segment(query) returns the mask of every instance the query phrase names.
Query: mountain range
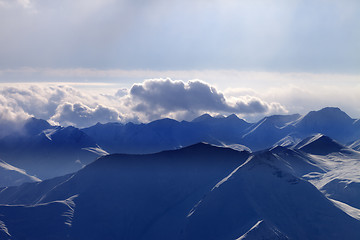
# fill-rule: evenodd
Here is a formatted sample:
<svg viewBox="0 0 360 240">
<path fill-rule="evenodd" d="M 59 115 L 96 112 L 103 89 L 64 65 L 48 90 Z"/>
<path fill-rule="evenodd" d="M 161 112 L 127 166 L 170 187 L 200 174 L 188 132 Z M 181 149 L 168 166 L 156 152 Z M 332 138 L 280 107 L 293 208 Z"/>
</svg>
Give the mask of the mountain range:
<svg viewBox="0 0 360 240">
<path fill-rule="evenodd" d="M 249 123 L 233 114 L 226 117 L 212 117 L 207 113 L 191 121 L 178 121 L 171 119 L 161 119 L 145 124 L 99 123 L 93 126 L 81 129 L 71 126 L 67 127 L 53 126 L 44 120 L 32 118 L 28 120 L 20 132 L 0 138 L 0 158 L 9 164 L 24 170 L 29 174 L 40 179 L 46 179 L 74 172 L 101 156 L 111 153 L 118 153 L 141 154 L 177 149 L 201 142 L 206 142 L 214 145 L 230 147 L 239 150 L 257 151 L 278 145 L 283 146 L 294 146 L 307 137 L 320 133 L 330 137 L 342 144 L 358 150 L 360 138 L 360 121 L 352 118 L 338 108 L 329 107 L 316 111 L 312 111 L 303 116 L 298 114 L 288 115 L 275 115 L 266 117 L 255 123 Z"/>
<path fill-rule="evenodd" d="M 293 147 L 275 146 L 269 149 L 254 152 L 242 151 L 201 143 L 179 149 L 150 154 L 112 154 L 101 157 L 75 173 L 35 183 L 29 183 L 0 189 L 0 239 L 182 239 L 246 239 L 250 240 L 271 239 L 360 239 L 360 213 L 358 202 L 354 193 L 359 194 L 360 177 L 357 173 L 360 168 L 360 153 L 342 145 L 326 136 L 318 134 Z M 313 149 L 320 145 L 324 152 L 313 154 Z"/>
<path fill-rule="evenodd" d="M 240 239 L 244 240 L 277 239 L 307 240 L 328 239 L 360 239 L 360 183 L 359 120 L 352 119 L 338 108 L 325 108 L 305 115 L 277 115 L 266 117 L 255 123 L 249 123 L 233 115 L 226 117 L 215 117 L 205 114 L 190 122 L 162 119 L 147 124 L 119 123 L 97 124 L 88 128 L 52 126 L 46 120 L 30 118 L 18 133 L 0 138 L 0 239 L 62 239 L 187 239 Z"/>
</svg>

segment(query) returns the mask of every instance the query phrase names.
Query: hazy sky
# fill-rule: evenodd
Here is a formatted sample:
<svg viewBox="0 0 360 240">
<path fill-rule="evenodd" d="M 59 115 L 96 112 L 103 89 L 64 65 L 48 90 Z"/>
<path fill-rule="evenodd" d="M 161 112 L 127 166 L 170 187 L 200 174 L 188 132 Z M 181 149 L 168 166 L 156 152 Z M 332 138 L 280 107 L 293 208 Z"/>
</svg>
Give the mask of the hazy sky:
<svg viewBox="0 0 360 240">
<path fill-rule="evenodd" d="M 353 117 L 360 118 L 360 5 L 360 1 L 342 0 L 191 0 L 155 1 L 131 0 L 67 0 L 57 1 L 35 0 L 0 0 L 0 72 L 1 94 L 2 119 L 15 119 L 22 111 L 24 116 L 36 116 L 67 124 L 86 125 L 98 120 L 101 114 L 94 116 L 97 110 L 107 109 L 109 114 L 100 121 L 117 120 L 133 120 L 146 121 L 165 116 L 188 119 L 203 112 L 228 114 L 234 112 L 248 119 L 256 119 L 266 114 L 304 112 L 328 106 L 339 106 Z M 33 98 L 37 95 L 44 102 L 34 109 L 21 103 L 27 96 Z M 68 89 L 61 96 L 51 93 L 54 100 L 50 103 L 48 94 L 56 88 L 58 93 Z M 170 96 L 183 101 L 164 106 L 163 101 L 169 101 Z M 74 94 L 67 95 L 70 88 L 82 95 L 71 98 Z M 142 92 L 133 91 L 137 86 L 141 86 Z M 34 93 L 35 88 L 42 89 Z"/>
</svg>

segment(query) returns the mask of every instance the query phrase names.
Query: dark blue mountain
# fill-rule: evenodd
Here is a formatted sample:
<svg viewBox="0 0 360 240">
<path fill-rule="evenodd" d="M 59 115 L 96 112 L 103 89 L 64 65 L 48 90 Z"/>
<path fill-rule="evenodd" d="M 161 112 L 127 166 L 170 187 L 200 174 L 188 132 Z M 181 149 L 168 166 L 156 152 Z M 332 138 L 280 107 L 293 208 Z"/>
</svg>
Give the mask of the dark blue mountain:
<svg viewBox="0 0 360 240">
<path fill-rule="evenodd" d="M 249 123 L 239 118 L 234 114 L 227 117 L 215 117 L 205 114 L 190 122 L 167 119 L 161 119 L 145 124 L 139 124 L 129 123 L 125 124 L 117 123 L 97 124 L 91 127 L 83 129 L 72 127 L 66 127 L 52 126 L 44 120 L 32 118 L 25 124 L 22 132 L 9 135 L 0 139 L 0 157 L 10 164 L 25 170 L 31 175 L 44 179 L 62 175 L 76 171 L 94 160 L 100 155 L 108 153 L 152 153 L 167 150 L 176 149 L 194 144 L 198 142 L 206 142 L 220 146 L 234 146 L 238 148 L 249 147 L 253 152 L 279 145 L 284 146 L 295 145 L 302 139 L 320 133 L 330 137 L 343 145 L 349 145 L 360 138 L 360 127 L 359 120 L 354 120 L 338 108 L 325 108 L 318 111 L 312 111 L 302 117 L 298 114 L 288 115 L 277 115 L 265 117 L 256 123 Z"/>
<path fill-rule="evenodd" d="M 170 119 L 162 119 L 151 122 L 147 124 L 138 124 L 128 123 L 124 125 L 119 123 L 98 124 L 81 130 L 94 139 L 102 148 L 111 153 L 151 153 L 166 150 L 175 149 L 200 142 L 207 142 L 219 145 L 225 144 L 240 143 L 245 130 L 250 124 L 239 118 L 235 115 L 231 115 L 225 118 L 214 118 L 207 114 L 195 119 L 191 122 L 184 121 L 180 122 Z"/>
<path fill-rule="evenodd" d="M 24 127 L 24 131 L 6 136 L 0 139 L 0 157 L 8 163 L 24 170 L 29 174 L 44 179 L 59 176 L 79 170 L 85 165 L 96 159 L 98 155 L 85 149 L 90 148 L 98 148 L 95 141 L 77 128 L 71 127 L 55 127 L 42 120 L 30 118 Z"/>
<path fill-rule="evenodd" d="M 277 147 L 250 155 L 248 152 L 239 152 L 231 149 L 215 147 L 208 144 L 199 143 L 182 149 L 142 155 L 114 154 L 102 157 L 74 174 L 44 181 L 36 184 L 30 183 L 19 186 L 0 189 L 0 225 L 0 237 L 6 239 L 155 239 L 259 239 L 323 239 L 360 239 L 360 222 L 339 209 L 316 188 L 299 176 L 315 171 L 322 171 L 306 153 L 282 147 Z"/>
</svg>

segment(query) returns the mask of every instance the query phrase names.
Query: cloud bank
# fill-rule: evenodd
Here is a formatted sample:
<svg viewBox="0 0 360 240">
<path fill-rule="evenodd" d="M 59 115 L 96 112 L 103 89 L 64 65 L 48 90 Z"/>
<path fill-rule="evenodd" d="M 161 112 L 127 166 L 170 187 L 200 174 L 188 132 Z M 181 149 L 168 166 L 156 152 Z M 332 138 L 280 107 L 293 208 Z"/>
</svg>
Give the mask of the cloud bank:
<svg viewBox="0 0 360 240">
<path fill-rule="evenodd" d="M 146 122 L 165 117 L 170 117 L 179 120 L 190 120 L 202 113 L 223 114 L 237 113 L 241 116 L 259 116 L 276 113 L 286 113 L 287 109 L 278 103 L 265 101 L 258 97 L 248 95 L 228 97 L 214 86 L 199 80 L 183 81 L 167 79 L 151 79 L 133 85 L 130 89 L 108 89 L 87 91 L 83 89 L 64 85 L 48 84 L 25 84 L 0 87 L 0 99 L 1 109 L 0 120 L 10 122 L 20 122 L 31 116 L 48 120 L 53 123 L 66 126 L 71 125 L 79 127 L 86 127 L 97 123 L 116 122 Z"/>
<path fill-rule="evenodd" d="M 130 97 L 135 105 L 132 109 L 135 111 L 144 113 L 149 116 L 159 116 L 169 114 L 178 111 L 185 111 L 195 113 L 204 112 L 227 113 L 250 114 L 262 114 L 270 112 L 287 112 L 280 104 L 270 103 L 270 104 L 258 98 L 249 96 L 243 96 L 239 98 L 226 99 L 223 93 L 219 91 L 214 87 L 205 82 L 198 80 L 193 80 L 186 83 L 182 81 L 173 81 L 169 79 L 153 79 L 151 80 L 147 80 L 140 84 L 134 84 L 130 90 Z"/>
</svg>

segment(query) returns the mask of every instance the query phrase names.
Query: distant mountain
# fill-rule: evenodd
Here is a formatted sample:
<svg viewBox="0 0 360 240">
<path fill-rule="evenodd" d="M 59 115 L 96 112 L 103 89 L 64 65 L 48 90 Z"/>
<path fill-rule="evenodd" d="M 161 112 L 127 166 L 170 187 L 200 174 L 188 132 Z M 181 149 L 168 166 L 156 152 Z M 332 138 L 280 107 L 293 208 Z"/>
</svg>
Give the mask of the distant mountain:
<svg viewBox="0 0 360 240">
<path fill-rule="evenodd" d="M 340 152 L 343 149 L 345 149 L 345 146 L 344 146 L 330 138 L 329 137 L 322 134 L 316 134 L 316 135 L 306 138 L 296 145 L 294 148 L 313 154 L 326 155 L 330 153 L 336 152 Z"/>
<path fill-rule="evenodd" d="M 124 125 L 119 123 L 95 124 L 97 125 L 81 130 L 84 132 L 98 143 L 102 148 L 111 153 L 153 153 L 158 151 L 175 149 L 179 148 L 200 142 L 207 142 L 219 145 L 226 144 L 240 143 L 244 131 L 250 124 L 239 118 L 234 114 L 224 118 L 215 118 L 208 115 L 204 115 L 195 119 L 191 122 L 184 121 L 180 122 L 170 119 L 162 119 L 151 122 L 147 124 L 138 124 L 128 123 Z"/>
<path fill-rule="evenodd" d="M 296 127 L 296 131 L 300 133 L 304 136 L 311 134 L 317 133 L 321 133 L 341 142 L 345 144 L 353 139 L 356 135 L 359 136 L 360 132 L 360 126 L 354 126 L 355 120 L 349 117 L 346 113 L 342 111 L 338 108 L 331 107 L 327 107 L 322 109 L 318 111 L 312 111 L 307 114 L 301 118 L 292 125 Z"/>
<path fill-rule="evenodd" d="M 276 115 L 264 118 L 255 124 L 250 127 L 243 136 L 242 143 L 247 146 L 254 150 L 259 150 L 271 147 L 272 145 L 280 140 L 292 132 L 294 132 L 292 128 L 287 127 L 290 123 L 298 119 L 301 115 L 295 114 L 293 115 Z"/>
<path fill-rule="evenodd" d="M 110 153 L 127 153 L 136 154 L 153 153 L 165 150 L 177 149 L 200 142 L 207 142 L 218 146 L 231 147 L 235 149 L 249 149 L 249 151 L 257 151 L 278 146 L 295 146 L 303 139 L 319 133 L 330 137 L 342 145 L 347 146 L 353 143 L 351 148 L 358 149 L 356 143 L 360 135 L 360 122 L 351 118 L 340 109 L 327 107 L 318 111 L 313 111 L 303 116 L 297 114 L 289 115 L 275 115 L 266 117 L 255 123 L 249 123 L 239 118 L 234 114 L 224 117 L 213 117 L 208 114 L 204 114 L 190 122 L 186 121 L 178 121 L 171 119 L 161 119 L 145 124 L 126 123 L 128 124 L 115 123 L 97 124 L 88 128 L 80 129 L 73 127 L 67 127 L 53 126 L 43 120 L 32 118 L 26 122 L 22 131 L 0 138 L 0 156 L 7 162 L 27 171 L 30 175 L 34 175 L 42 179 L 58 176 L 77 171 L 100 156 Z"/>
<path fill-rule="evenodd" d="M 355 166 L 349 158 L 360 159 L 355 151 L 314 156 L 300 150 L 278 146 L 252 154 L 200 143 L 181 149 L 141 155 L 115 154 L 102 157 L 73 174 L 44 181 L 36 184 L 28 183 L 20 186 L 0 189 L 0 236 L 6 239 L 11 235 L 13 239 L 48 239 L 211 239 L 347 239 L 360 239 L 360 221 L 348 215 L 318 190 L 326 179 L 331 180 L 345 163 Z M 338 177 L 351 169 L 345 167 Z M 313 185 L 306 180 L 311 179 Z"/>
<path fill-rule="evenodd" d="M 39 119 L 32 117 L 33 118 L 29 118 L 24 125 L 24 129 L 23 134 L 31 136 L 39 134 L 45 130 L 57 128 L 54 126 L 50 125 L 47 121 L 40 119 Z"/>
<path fill-rule="evenodd" d="M 328 107 L 317 111 L 313 111 L 301 117 L 299 114 L 285 115 L 275 115 L 266 117 L 255 123 L 249 123 L 239 118 L 234 114 L 227 117 L 213 117 L 208 114 L 204 114 L 190 122 L 184 121 L 180 122 L 170 119 L 162 119 L 146 124 L 135 124 L 131 123 L 123 124 L 117 123 L 99 124 L 81 130 L 89 136 L 100 146 L 109 153 L 152 153 L 164 150 L 176 149 L 196 143 L 201 141 L 223 146 L 238 145 L 246 146 L 254 151 L 270 148 L 275 145 L 287 146 L 292 145 L 296 145 L 302 139 L 312 135 L 320 133 L 328 136 L 345 145 L 354 140 L 358 140 L 360 133 L 360 124 L 338 108 L 332 108 Z"/>
<path fill-rule="evenodd" d="M 96 159 L 99 155 L 85 149 L 91 148 L 96 149 L 98 147 L 95 141 L 79 129 L 74 127 L 58 127 L 52 126 L 43 120 L 31 118 L 25 124 L 22 132 L 9 135 L 0 139 L 0 155 L 4 161 L 25 170 L 29 174 L 34 175 L 42 179 L 50 178 L 55 176 L 59 176 L 79 170 L 86 164 Z"/>
</svg>

